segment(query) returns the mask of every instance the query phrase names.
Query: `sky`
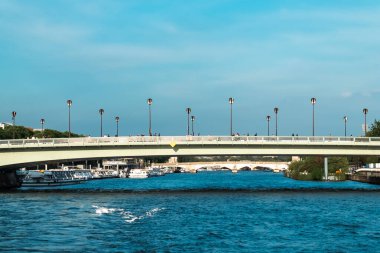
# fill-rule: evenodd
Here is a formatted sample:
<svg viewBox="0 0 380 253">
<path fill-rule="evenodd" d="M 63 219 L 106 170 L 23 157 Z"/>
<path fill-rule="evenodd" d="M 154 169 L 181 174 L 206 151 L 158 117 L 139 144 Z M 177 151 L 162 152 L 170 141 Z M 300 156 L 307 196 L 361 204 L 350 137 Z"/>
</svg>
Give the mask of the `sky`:
<svg viewBox="0 0 380 253">
<path fill-rule="evenodd" d="M 152 98 L 152 132 L 164 135 L 185 135 L 187 131 L 186 107 L 190 107 L 195 118 L 195 133 L 203 135 L 230 135 L 230 106 L 227 99 L 233 96 L 233 133 L 267 135 L 267 115 L 271 115 L 270 134 L 275 134 L 274 107 L 278 107 L 278 134 L 283 136 L 293 134 L 312 135 L 312 96 L 318 100 L 315 106 L 315 135 L 344 135 L 343 115 L 348 117 L 347 135 L 361 136 L 364 121 L 363 108 L 368 108 L 367 123 L 372 123 L 380 114 L 380 2 L 376 0 L 307 0 L 191 0 L 112 0 L 54 0 L 0 0 L 0 122 L 11 122 L 11 111 L 17 111 L 16 124 L 39 129 L 40 118 L 46 119 L 45 127 L 64 131 L 68 130 L 68 114 L 67 99 L 72 99 L 71 118 L 73 132 L 95 136 L 100 135 L 100 117 L 98 110 L 103 107 L 104 134 L 115 135 L 116 128 L 115 116 L 120 116 L 120 135 L 148 134 L 148 111 L 147 98 Z"/>
</svg>

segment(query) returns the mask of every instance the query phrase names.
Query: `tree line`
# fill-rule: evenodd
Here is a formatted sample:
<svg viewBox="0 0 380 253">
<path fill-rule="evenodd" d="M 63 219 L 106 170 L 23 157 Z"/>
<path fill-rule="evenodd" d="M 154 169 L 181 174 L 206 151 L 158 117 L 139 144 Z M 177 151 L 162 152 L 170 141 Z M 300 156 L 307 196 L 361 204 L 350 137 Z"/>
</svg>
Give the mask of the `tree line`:
<svg viewBox="0 0 380 253">
<path fill-rule="evenodd" d="M 5 139 L 15 139 L 48 138 L 68 138 L 69 136 L 69 132 L 68 131 L 62 132 L 56 130 L 50 129 L 46 129 L 42 132 L 43 131 L 33 131 L 33 129 L 24 127 L 22 126 L 5 126 L 5 128 L 4 129 L 0 128 L 0 139 L 4 140 Z M 84 137 L 84 135 L 76 134 L 74 133 L 70 133 L 71 138 L 72 137 Z"/>
</svg>

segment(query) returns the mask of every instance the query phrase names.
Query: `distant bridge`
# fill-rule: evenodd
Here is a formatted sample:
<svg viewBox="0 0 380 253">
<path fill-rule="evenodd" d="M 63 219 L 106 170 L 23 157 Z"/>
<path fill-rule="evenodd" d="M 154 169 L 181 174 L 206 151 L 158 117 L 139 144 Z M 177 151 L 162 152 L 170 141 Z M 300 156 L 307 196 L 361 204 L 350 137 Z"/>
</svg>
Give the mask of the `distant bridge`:
<svg viewBox="0 0 380 253">
<path fill-rule="evenodd" d="M 380 156 L 380 138 L 352 137 L 319 137 L 304 137 L 286 136 L 282 137 L 270 136 L 244 136 L 240 137 L 222 136 L 133 136 L 131 137 L 107 137 L 95 138 L 91 137 L 79 138 L 43 139 L 5 140 L 0 140 L 0 169 L 13 168 L 33 164 L 58 161 L 88 160 L 95 159 L 127 157 L 183 156 L 245 155 L 272 156 L 284 155 L 289 156 L 311 156 L 315 155 L 328 157 L 329 156 Z"/>
<path fill-rule="evenodd" d="M 224 162 L 202 162 L 180 163 L 155 163 L 151 165 L 156 167 L 183 168 L 187 172 L 196 172 L 202 169 L 216 169 L 218 170 L 223 169 L 227 169 L 236 172 L 242 170 L 256 170 L 259 168 L 267 168 L 273 171 L 282 171 L 288 169 L 289 165 L 289 162 L 266 162 L 244 161 L 228 161 Z"/>
</svg>

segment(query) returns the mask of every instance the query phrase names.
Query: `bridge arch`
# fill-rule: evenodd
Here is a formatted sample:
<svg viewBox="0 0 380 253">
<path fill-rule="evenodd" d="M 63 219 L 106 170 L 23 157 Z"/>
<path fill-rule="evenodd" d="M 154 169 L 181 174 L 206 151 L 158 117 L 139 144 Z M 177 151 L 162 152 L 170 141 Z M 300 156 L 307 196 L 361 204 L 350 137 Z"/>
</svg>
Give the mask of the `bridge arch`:
<svg viewBox="0 0 380 253">
<path fill-rule="evenodd" d="M 220 169 L 223 170 L 227 170 L 232 171 L 232 168 L 228 166 L 221 166 Z"/>
<path fill-rule="evenodd" d="M 198 171 L 207 170 L 207 167 L 203 166 L 200 166 L 196 167 L 196 169 L 197 173 Z"/>
<path fill-rule="evenodd" d="M 248 165 L 240 165 L 242 166 L 237 166 L 237 169 L 240 171 L 251 171 L 252 169 L 252 167 Z"/>
</svg>

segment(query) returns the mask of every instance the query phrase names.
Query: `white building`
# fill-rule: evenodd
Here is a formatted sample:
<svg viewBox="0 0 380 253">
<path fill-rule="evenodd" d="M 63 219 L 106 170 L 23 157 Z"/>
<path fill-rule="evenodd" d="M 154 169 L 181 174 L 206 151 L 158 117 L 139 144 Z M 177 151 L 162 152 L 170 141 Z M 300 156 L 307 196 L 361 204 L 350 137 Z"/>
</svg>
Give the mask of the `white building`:
<svg viewBox="0 0 380 253">
<path fill-rule="evenodd" d="M 10 123 L 2 122 L 1 124 L 0 122 L 0 127 L 1 129 L 5 129 L 6 126 L 12 126 L 12 124 Z"/>
</svg>

